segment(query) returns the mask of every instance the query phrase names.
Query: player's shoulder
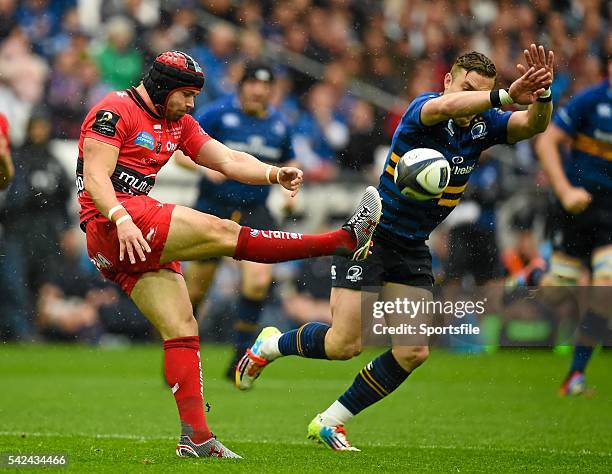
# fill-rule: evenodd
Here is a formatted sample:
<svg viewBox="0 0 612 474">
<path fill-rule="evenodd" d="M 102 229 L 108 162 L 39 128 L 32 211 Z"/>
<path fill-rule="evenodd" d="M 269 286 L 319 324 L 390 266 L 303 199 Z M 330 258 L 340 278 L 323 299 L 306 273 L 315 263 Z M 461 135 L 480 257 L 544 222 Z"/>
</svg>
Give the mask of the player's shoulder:
<svg viewBox="0 0 612 474">
<path fill-rule="evenodd" d="M 439 97 L 442 93 L 438 92 L 423 92 L 412 99 L 405 111 L 399 124 L 398 123 L 398 128 L 407 127 L 412 128 L 417 124 L 422 127 L 423 125 L 420 118 L 421 107 L 429 100 Z"/>
<path fill-rule="evenodd" d="M 421 104 L 430 100 L 441 96 L 443 94 L 440 92 L 423 92 L 414 97 L 410 103 L 407 110 L 409 110 L 415 106 L 413 105 L 416 105 Z"/>
<path fill-rule="evenodd" d="M 135 106 L 134 102 L 130 97 L 129 92 L 125 90 L 120 90 L 116 91 L 112 91 L 106 94 L 94 107 L 95 108 L 101 105 L 111 106 L 115 106 L 120 108 L 124 108 L 128 107 Z"/>
<path fill-rule="evenodd" d="M 135 115 L 133 109 L 138 107 L 130 97 L 128 91 L 111 91 L 95 104 L 91 108 L 88 115 L 90 117 L 95 116 L 97 117 L 104 113 L 110 113 L 114 116 L 120 116 L 124 121 L 128 117 Z"/>
</svg>

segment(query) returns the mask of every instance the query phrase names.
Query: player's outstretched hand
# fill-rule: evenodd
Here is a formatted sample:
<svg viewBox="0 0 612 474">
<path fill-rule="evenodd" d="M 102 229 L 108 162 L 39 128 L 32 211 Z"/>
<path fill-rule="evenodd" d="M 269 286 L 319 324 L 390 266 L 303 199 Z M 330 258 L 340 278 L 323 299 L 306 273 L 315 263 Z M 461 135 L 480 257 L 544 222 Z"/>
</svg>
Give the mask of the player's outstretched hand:
<svg viewBox="0 0 612 474">
<path fill-rule="evenodd" d="M 117 233 L 120 246 L 120 254 L 119 259 L 123 262 L 126 252 L 131 263 L 135 265 L 136 261 L 135 254 L 139 256 L 142 262 L 146 260 L 145 251 L 149 253 L 151 252 L 151 248 L 143 236 L 139 228 L 134 223 L 132 220 L 127 220 L 117 225 Z"/>
<path fill-rule="evenodd" d="M 534 67 L 536 69 L 545 68 L 550 74 L 551 84 L 554 78 L 554 52 L 549 50 L 547 55 L 543 45 L 537 46 L 535 44 L 531 44 L 529 49 L 523 50 L 527 67 L 522 64 L 517 64 L 517 69 L 521 75 L 525 74 L 528 68 Z"/>
<path fill-rule="evenodd" d="M 520 77 L 511 84 L 508 93 L 515 103 L 525 105 L 531 104 L 552 84 L 551 73 L 544 67 L 537 69 L 532 66 Z"/>
<path fill-rule="evenodd" d="M 563 207 L 566 211 L 572 214 L 578 214 L 584 211 L 590 204 L 592 200 L 592 195 L 582 187 L 570 187 L 559 195 L 560 200 Z"/>
<path fill-rule="evenodd" d="M 293 197 L 298 193 L 301 184 L 303 180 L 303 173 L 300 169 L 293 167 L 281 167 L 278 173 L 278 181 L 280 185 L 291 192 L 290 196 Z"/>
</svg>

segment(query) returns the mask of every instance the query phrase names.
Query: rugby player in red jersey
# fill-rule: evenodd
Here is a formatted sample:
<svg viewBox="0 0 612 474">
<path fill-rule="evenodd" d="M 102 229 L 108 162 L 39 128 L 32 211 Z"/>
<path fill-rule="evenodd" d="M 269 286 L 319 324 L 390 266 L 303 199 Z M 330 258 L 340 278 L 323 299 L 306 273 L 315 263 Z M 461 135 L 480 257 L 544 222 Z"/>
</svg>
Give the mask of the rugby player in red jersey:
<svg viewBox="0 0 612 474">
<path fill-rule="evenodd" d="M 10 182 L 14 174 L 14 167 L 11 159 L 10 148 L 9 149 L 10 142 L 8 134 L 8 122 L 5 116 L 0 112 L 0 190 L 5 189 Z"/>
<path fill-rule="evenodd" d="M 88 254 L 104 276 L 120 285 L 157 329 L 163 339 L 165 376 L 175 398 L 182 428 L 176 454 L 189 457 L 239 457 L 217 441 L 208 428 L 204 412 L 197 322 L 194 317 L 185 282 L 180 272 L 180 260 L 197 260 L 218 256 L 231 256 L 236 259 L 268 263 L 332 254 L 350 255 L 357 260 L 367 257 L 373 232 L 381 213 L 380 197 L 373 186 L 367 189 L 355 213 L 342 229 L 318 235 L 256 230 L 181 206 L 161 203 L 147 196 L 154 184 L 156 175 L 177 148 L 198 164 L 220 172 L 231 179 L 252 184 L 278 184 L 296 194 L 302 181 L 302 171 L 296 168 L 265 165 L 249 154 L 232 150 L 208 136 L 189 114 L 193 110 L 195 97 L 204 85 L 204 75 L 198 64 L 187 54 L 173 50 L 158 56 L 140 84 L 128 90 L 112 92 L 93 107 L 84 120 L 81 130 L 77 171 L 77 182 L 81 227 L 86 232 Z"/>
</svg>

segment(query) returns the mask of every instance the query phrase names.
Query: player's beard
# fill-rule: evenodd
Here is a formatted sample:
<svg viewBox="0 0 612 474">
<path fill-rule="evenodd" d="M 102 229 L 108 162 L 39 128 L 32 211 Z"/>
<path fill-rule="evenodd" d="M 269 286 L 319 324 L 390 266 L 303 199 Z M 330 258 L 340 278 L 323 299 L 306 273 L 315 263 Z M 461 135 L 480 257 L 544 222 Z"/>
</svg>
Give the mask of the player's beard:
<svg viewBox="0 0 612 474">
<path fill-rule="evenodd" d="M 193 107 L 188 107 L 183 111 L 179 110 L 172 112 L 170 112 L 166 114 L 166 118 L 171 121 L 177 121 L 184 117 L 185 115 L 189 114 L 193 111 Z"/>
<path fill-rule="evenodd" d="M 266 104 L 262 101 L 256 100 L 252 100 L 245 104 L 245 111 L 248 115 L 259 116 L 264 115 L 267 109 Z"/>
</svg>

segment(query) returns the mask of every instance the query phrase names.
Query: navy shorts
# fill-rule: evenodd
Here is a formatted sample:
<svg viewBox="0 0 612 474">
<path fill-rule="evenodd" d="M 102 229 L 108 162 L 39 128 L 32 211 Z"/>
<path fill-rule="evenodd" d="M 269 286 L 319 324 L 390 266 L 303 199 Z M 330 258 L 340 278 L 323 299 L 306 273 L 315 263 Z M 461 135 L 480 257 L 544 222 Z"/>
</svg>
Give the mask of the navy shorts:
<svg viewBox="0 0 612 474">
<path fill-rule="evenodd" d="M 384 282 L 396 283 L 416 287 L 432 287 L 434 282 L 431 253 L 425 241 L 413 241 L 402 239 L 386 234 L 378 228 L 373 239 L 372 254 L 364 261 L 356 262 L 344 257 L 335 256 L 332 261 L 331 273 L 332 287 L 360 290 L 364 287 L 382 287 Z"/>
<path fill-rule="evenodd" d="M 551 237 L 554 250 L 561 252 L 569 256 L 580 259 L 589 269 L 593 250 L 612 244 L 612 199 L 594 199 L 589 206 L 580 214 L 571 214 L 565 211 L 558 202 L 549 218 Z"/>
</svg>

